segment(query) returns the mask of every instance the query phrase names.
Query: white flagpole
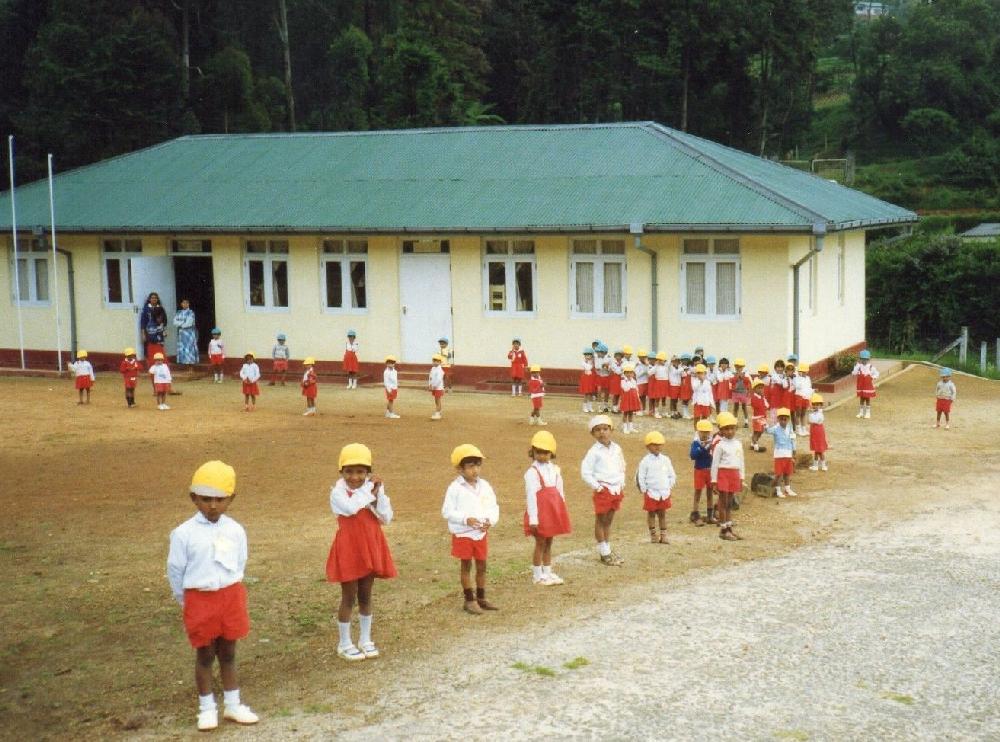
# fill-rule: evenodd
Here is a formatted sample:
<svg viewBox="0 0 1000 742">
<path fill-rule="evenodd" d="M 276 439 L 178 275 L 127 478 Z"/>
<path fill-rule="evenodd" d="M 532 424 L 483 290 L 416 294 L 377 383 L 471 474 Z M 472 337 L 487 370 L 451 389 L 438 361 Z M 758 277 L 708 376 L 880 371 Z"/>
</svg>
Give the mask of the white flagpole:
<svg viewBox="0 0 1000 742">
<path fill-rule="evenodd" d="M 18 257 L 18 246 L 15 199 L 14 152 L 14 135 L 8 135 L 9 166 L 12 222 L 12 229 L 14 257 L 15 296 L 17 311 L 21 370 L 26 368 L 24 347 L 20 289 Z"/>
<path fill-rule="evenodd" d="M 53 282 L 54 290 L 55 312 L 58 370 L 61 374 L 63 370 L 62 356 L 60 310 L 60 300 L 58 280 L 58 271 L 56 230 L 54 213 L 53 168 L 53 155 L 48 153 L 48 177 L 50 208 L 50 230 L 52 245 Z"/>
</svg>

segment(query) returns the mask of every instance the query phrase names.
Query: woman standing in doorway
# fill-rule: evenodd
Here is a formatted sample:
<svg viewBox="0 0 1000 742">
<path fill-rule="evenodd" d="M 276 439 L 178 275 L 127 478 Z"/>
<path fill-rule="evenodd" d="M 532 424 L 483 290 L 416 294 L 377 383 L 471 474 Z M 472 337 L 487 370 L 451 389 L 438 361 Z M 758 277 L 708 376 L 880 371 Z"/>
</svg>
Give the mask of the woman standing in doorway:
<svg viewBox="0 0 1000 742">
<path fill-rule="evenodd" d="M 167 318 L 166 311 L 161 305 L 159 295 L 155 292 L 151 292 L 146 301 L 140 317 L 140 330 L 146 359 L 151 360 L 156 353 L 165 353 L 164 343 L 166 334 Z"/>
<path fill-rule="evenodd" d="M 199 362 L 199 354 L 197 344 L 198 335 L 195 323 L 195 313 L 190 307 L 190 302 L 186 298 L 181 301 L 179 310 L 174 317 L 173 323 L 178 329 L 177 356 L 177 364 L 182 365 L 193 366 Z"/>
</svg>

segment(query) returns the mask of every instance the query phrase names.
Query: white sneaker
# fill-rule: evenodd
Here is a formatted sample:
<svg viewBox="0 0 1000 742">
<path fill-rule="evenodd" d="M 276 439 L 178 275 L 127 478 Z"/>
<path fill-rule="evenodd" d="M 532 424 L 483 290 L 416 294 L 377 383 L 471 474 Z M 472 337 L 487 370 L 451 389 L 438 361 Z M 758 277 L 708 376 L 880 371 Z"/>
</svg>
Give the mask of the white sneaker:
<svg viewBox="0 0 1000 742">
<path fill-rule="evenodd" d="M 366 659 L 371 659 L 379 657 L 380 653 L 375 643 L 370 641 L 363 644 L 359 644 L 358 648 L 363 654 Z"/>
<path fill-rule="evenodd" d="M 542 426 L 546 425 L 546 422 L 542 419 L 541 418 L 537 418 L 537 425 Z"/>
<path fill-rule="evenodd" d="M 531 578 L 534 585 L 543 586 L 547 586 L 551 584 L 547 576 L 542 575 L 536 578 L 535 577 Z"/>
<path fill-rule="evenodd" d="M 239 705 L 230 707 L 230 706 L 225 707 L 223 715 L 224 719 L 241 724 L 255 724 L 259 721 L 259 717 L 244 703 Z"/>
<path fill-rule="evenodd" d="M 200 731 L 208 731 L 216 729 L 218 726 L 218 713 L 217 709 L 213 708 L 199 711 L 197 718 L 197 729 Z"/>
<path fill-rule="evenodd" d="M 856 418 L 860 419 L 864 418 L 864 411 L 865 410 L 861 409 L 856 416 Z"/>
<path fill-rule="evenodd" d="M 307 409 L 303 414 L 303 416 L 311 416 L 315 414 L 314 410 L 311 409 Z"/>
<path fill-rule="evenodd" d="M 663 416 L 658 412 L 657 412 L 652 416 L 656 419 L 662 419 Z"/>
<path fill-rule="evenodd" d="M 817 462 L 815 462 L 808 467 L 810 471 L 817 471 L 819 470 L 819 466 Z"/>
<path fill-rule="evenodd" d="M 391 417 L 391 413 L 387 410 L 386 412 L 385 410 L 384 416 L 385 418 L 389 418 Z"/>
<path fill-rule="evenodd" d="M 548 577 L 549 584 L 554 585 L 560 585 L 564 584 L 564 580 L 559 576 L 553 572 L 546 576 Z"/>
<path fill-rule="evenodd" d="M 866 407 L 865 412 L 865 419 L 870 419 L 871 417 L 871 409 L 870 407 Z"/>
<path fill-rule="evenodd" d="M 529 425 L 536 425 L 536 418 L 533 416 L 529 416 Z"/>
<path fill-rule="evenodd" d="M 776 497 L 781 498 L 785 498 L 786 496 L 782 489 L 783 488 L 777 487 L 775 491 L 775 493 Z"/>
<path fill-rule="evenodd" d="M 439 420 L 443 417 L 442 416 L 440 412 L 435 412 L 431 415 L 430 419 L 433 420 Z"/>
<path fill-rule="evenodd" d="M 828 471 L 828 467 L 826 462 L 824 460 L 820 465 L 821 472 L 822 471 Z"/>
<path fill-rule="evenodd" d="M 789 486 L 784 489 L 787 495 L 787 496 L 794 497 L 798 495 L 799 494 L 792 490 L 790 486 Z"/>
<path fill-rule="evenodd" d="M 387 416 L 391 419 L 400 419 L 401 416 L 398 414 L 393 412 Z"/>
<path fill-rule="evenodd" d="M 352 644 L 345 647 L 337 647 L 337 655 L 350 662 L 361 661 L 365 660 L 365 654 Z"/>
</svg>

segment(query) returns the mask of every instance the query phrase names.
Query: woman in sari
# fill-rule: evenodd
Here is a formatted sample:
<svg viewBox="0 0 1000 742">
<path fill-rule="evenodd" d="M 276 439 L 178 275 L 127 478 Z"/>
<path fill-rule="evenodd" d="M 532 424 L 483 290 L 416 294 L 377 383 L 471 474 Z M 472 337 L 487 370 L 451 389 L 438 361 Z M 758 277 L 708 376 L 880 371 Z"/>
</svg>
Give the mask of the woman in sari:
<svg viewBox="0 0 1000 742">
<path fill-rule="evenodd" d="M 167 320 L 166 310 L 161 305 L 159 295 L 155 292 L 150 292 L 140 316 L 140 328 L 145 358 L 150 363 L 156 353 L 165 353 L 164 343 L 166 334 Z"/>
<path fill-rule="evenodd" d="M 199 354 L 197 344 L 198 335 L 195 323 L 195 313 L 190 307 L 190 302 L 186 298 L 181 301 L 180 308 L 174 317 L 173 324 L 178 328 L 177 351 L 177 364 L 182 365 L 193 366 L 199 362 Z"/>
</svg>

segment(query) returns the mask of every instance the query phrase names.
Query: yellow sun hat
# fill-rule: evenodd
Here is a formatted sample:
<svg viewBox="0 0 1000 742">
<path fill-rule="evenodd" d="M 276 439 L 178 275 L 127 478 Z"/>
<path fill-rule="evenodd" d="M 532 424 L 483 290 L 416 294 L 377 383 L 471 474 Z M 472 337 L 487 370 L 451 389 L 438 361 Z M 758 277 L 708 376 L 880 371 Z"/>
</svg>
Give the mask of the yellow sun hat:
<svg viewBox="0 0 1000 742">
<path fill-rule="evenodd" d="M 218 460 L 212 460 L 201 465 L 193 475 L 189 489 L 191 493 L 205 497 L 224 498 L 232 496 L 235 491 L 236 475 L 233 467 Z"/>
<path fill-rule="evenodd" d="M 535 364 L 537 365 L 531 365 L 529 371 L 532 373 L 538 373 L 542 370 L 541 369 L 540 365 Z"/>
<path fill-rule="evenodd" d="M 455 447 L 451 453 L 450 460 L 453 466 L 458 467 L 463 459 L 468 458 L 475 458 L 484 459 L 485 457 L 479 449 L 475 445 L 466 443 Z"/>
<path fill-rule="evenodd" d="M 88 352 L 85 350 L 79 350 L 75 356 L 79 359 L 83 359 L 88 357 Z"/>
<path fill-rule="evenodd" d="M 629 356 L 633 354 L 633 349 L 631 345 L 624 345 L 622 348 L 624 354 Z"/>
<path fill-rule="evenodd" d="M 810 369 L 810 365 L 807 363 L 800 363 L 798 370 L 803 373 L 808 373 Z"/>
<path fill-rule="evenodd" d="M 436 354 L 432 356 L 432 361 L 434 361 L 443 362 L 444 358 L 444 357 L 439 354 Z"/>
<path fill-rule="evenodd" d="M 247 356 L 254 358 L 256 357 L 254 352 L 252 351 L 246 351 L 244 354 L 244 358 Z"/>
<path fill-rule="evenodd" d="M 732 413 L 726 412 L 722 412 L 718 414 L 716 423 L 720 429 L 725 427 L 736 426 L 737 424 L 737 418 Z"/>
<path fill-rule="evenodd" d="M 770 372 L 770 367 L 765 364 L 760 364 L 757 368 L 757 374 L 766 374 Z"/>
<path fill-rule="evenodd" d="M 314 358 L 310 356 L 311 357 L 306 357 L 303 361 L 303 365 L 307 365 L 306 366 L 315 364 L 315 360 Z"/>
<path fill-rule="evenodd" d="M 371 451 L 366 445 L 359 443 L 351 443 L 344 446 L 340 452 L 338 462 L 338 469 L 341 470 L 348 466 L 356 465 L 360 465 L 372 468 L 372 456 Z"/>
<path fill-rule="evenodd" d="M 123 354 L 126 356 L 135 355 L 136 353 L 135 349 L 131 347 L 128 347 L 124 349 Z"/>
<path fill-rule="evenodd" d="M 713 428 L 712 424 L 709 420 L 705 419 L 700 419 L 696 424 L 696 430 L 702 432 L 711 432 Z"/>
<path fill-rule="evenodd" d="M 555 454 L 557 450 L 557 445 L 556 440 L 553 434 L 546 430 L 535 432 L 531 440 L 531 447 L 544 451 L 548 451 Z"/>
<path fill-rule="evenodd" d="M 387 355 L 384 360 L 385 363 L 396 363 L 397 359 L 392 355 Z"/>
<path fill-rule="evenodd" d="M 706 373 L 707 371 L 707 367 L 703 364 L 700 363 L 695 366 L 695 369 L 694 369 L 696 373 Z"/>
<path fill-rule="evenodd" d="M 810 404 L 824 404 L 824 399 L 822 395 L 818 393 L 814 393 L 810 399 Z"/>
<path fill-rule="evenodd" d="M 753 381 L 752 385 L 753 389 L 759 386 L 765 386 L 765 382 L 758 378 Z"/>
<path fill-rule="evenodd" d="M 647 350 L 643 348 L 639 348 L 637 352 L 637 356 L 641 358 L 643 357 L 647 357 L 648 356 L 648 352 Z"/>
<path fill-rule="evenodd" d="M 777 408 L 776 415 L 778 417 L 784 416 L 789 418 L 791 414 L 789 408 L 785 407 Z"/>
<path fill-rule="evenodd" d="M 648 432 L 644 438 L 644 445 L 649 446 L 647 445 L 656 444 L 661 445 L 665 444 L 665 438 L 659 431 L 653 431 Z"/>
<path fill-rule="evenodd" d="M 622 369 L 623 373 L 626 372 L 633 372 L 634 374 L 635 369 L 633 364 L 625 363 L 627 364 L 623 364 Z"/>
<path fill-rule="evenodd" d="M 159 352 L 158 352 L 154 354 L 153 358 L 154 362 L 156 360 L 164 360 L 165 358 L 163 353 Z"/>
<path fill-rule="evenodd" d="M 746 363 L 745 359 L 741 358 L 736 358 L 733 362 L 733 366 L 745 367 Z"/>
<path fill-rule="evenodd" d="M 656 354 L 655 359 L 657 360 L 661 360 L 665 361 L 667 360 L 667 356 L 666 352 L 662 351 L 661 351 Z"/>
</svg>

